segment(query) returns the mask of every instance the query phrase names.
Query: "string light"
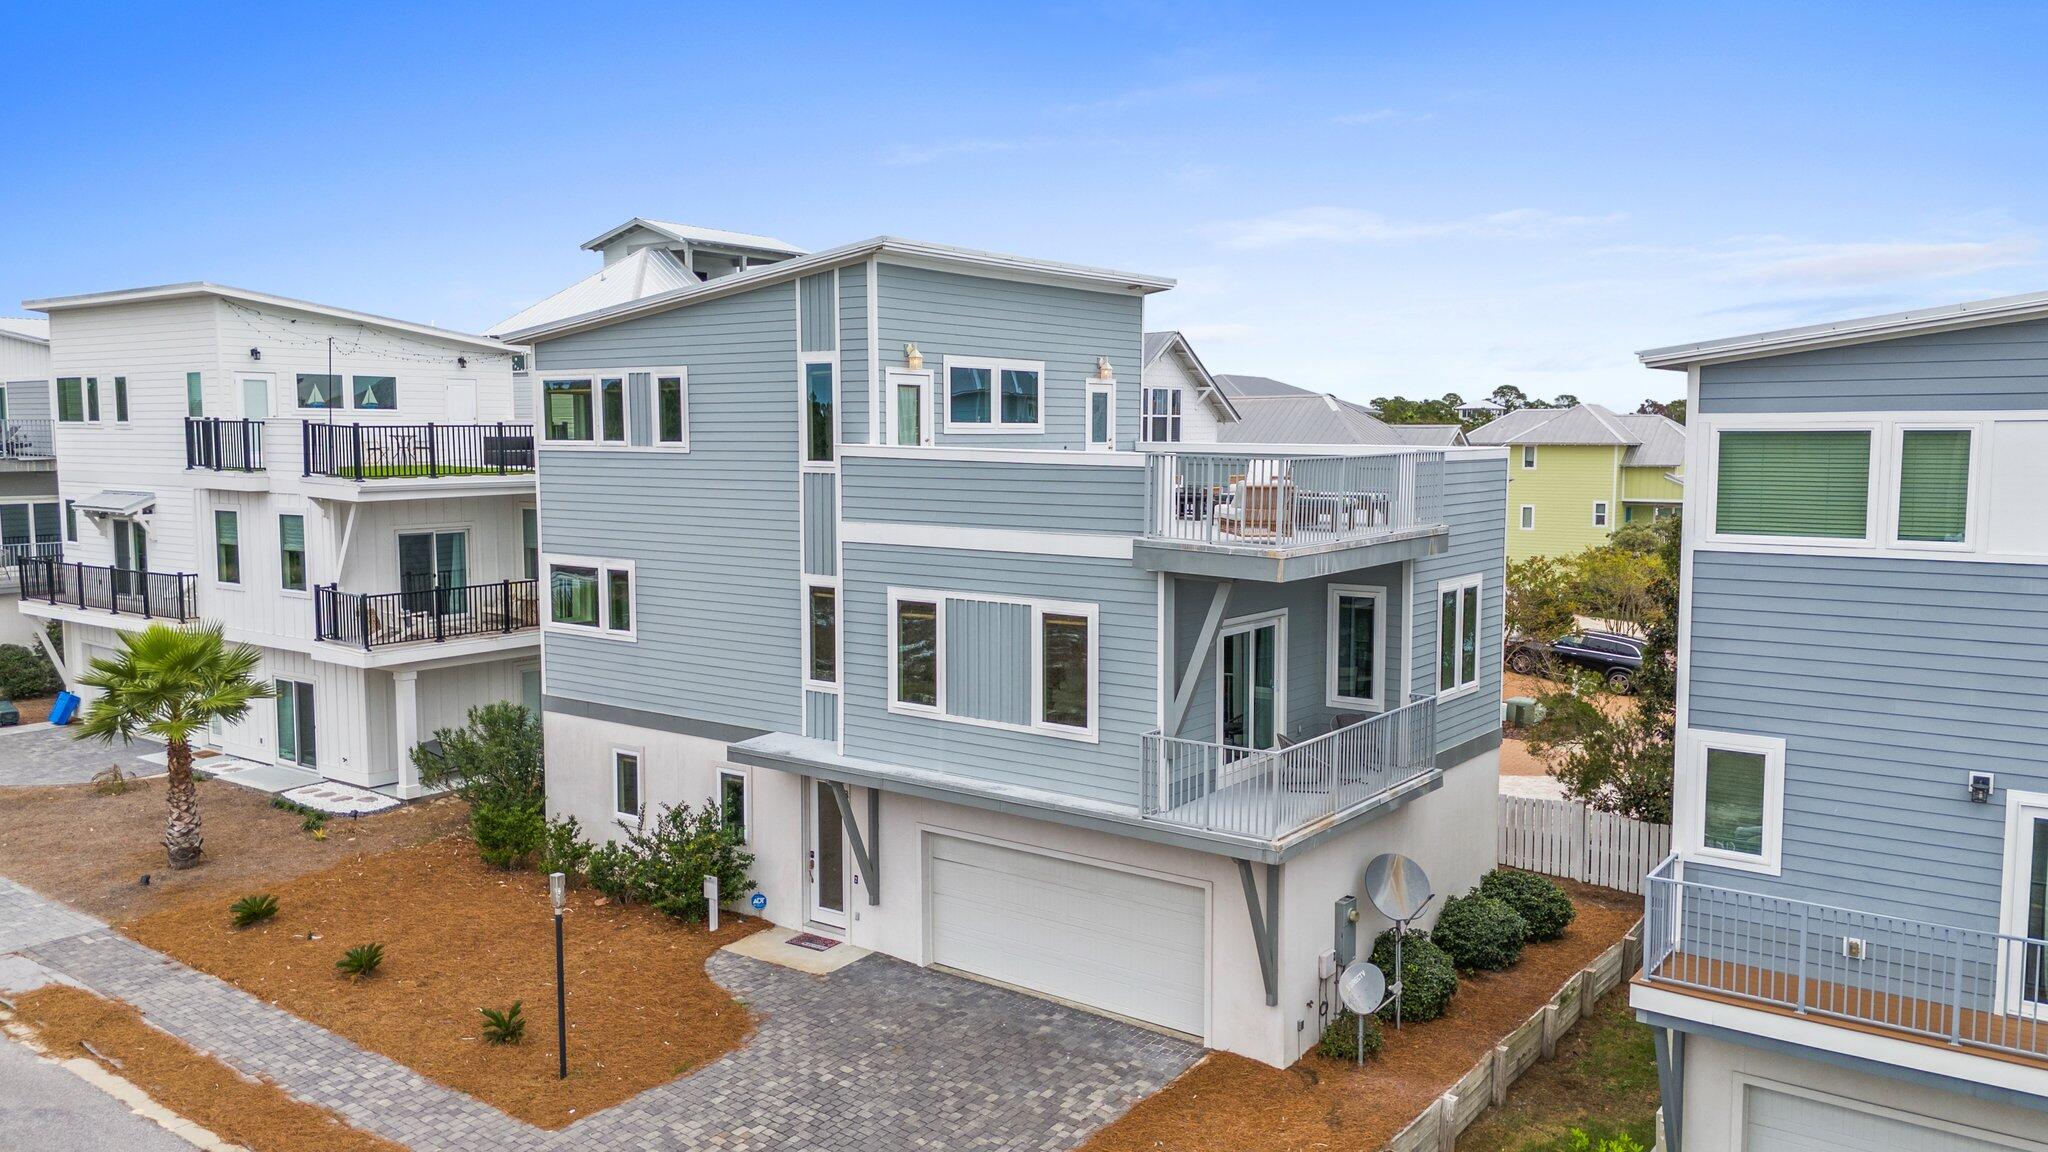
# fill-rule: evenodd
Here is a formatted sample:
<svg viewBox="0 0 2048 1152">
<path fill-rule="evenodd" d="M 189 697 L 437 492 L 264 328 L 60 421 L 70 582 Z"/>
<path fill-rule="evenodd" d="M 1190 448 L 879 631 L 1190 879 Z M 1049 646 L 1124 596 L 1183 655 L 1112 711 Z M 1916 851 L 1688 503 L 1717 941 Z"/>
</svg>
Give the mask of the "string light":
<svg viewBox="0 0 2048 1152">
<path fill-rule="evenodd" d="M 353 336 L 339 335 L 332 337 L 336 357 L 362 357 L 377 362 L 396 362 L 451 367 L 463 356 L 479 357 L 494 362 L 509 362 L 514 355 L 509 349 L 503 352 L 456 351 L 380 330 L 364 323 L 326 319 L 326 323 L 353 330 Z M 297 320 L 284 318 L 230 300 L 224 302 L 247 323 L 267 334 L 265 342 L 297 348 L 326 350 L 330 338 L 326 334 L 314 335 L 296 327 Z"/>
</svg>

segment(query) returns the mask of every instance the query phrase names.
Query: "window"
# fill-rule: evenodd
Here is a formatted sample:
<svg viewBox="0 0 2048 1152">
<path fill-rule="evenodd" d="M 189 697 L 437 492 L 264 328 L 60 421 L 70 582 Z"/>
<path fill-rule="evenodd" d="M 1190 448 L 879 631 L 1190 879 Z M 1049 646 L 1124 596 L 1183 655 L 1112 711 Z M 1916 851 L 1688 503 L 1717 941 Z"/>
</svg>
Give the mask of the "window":
<svg viewBox="0 0 2048 1152">
<path fill-rule="evenodd" d="M 127 382 L 125 376 L 115 376 L 113 380 L 114 401 L 115 409 L 115 422 L 124 424 L 129 422 L 129 406 Z"/>
<path fill-rule="evenodd" d="M 1687 823 L 1696 857 L 1732 867 L 1777 873 L 1780 861 L 1784 740 L 1759 735 L 1691 732 L 1694 815 Z"/>
<path fill-rule="evenodd" d="M 1327 675 L 1327 704 L 1332 707 L 1357 707 L 1375 709 L 1383 707 L 1379 666 L 1385 633 L 1385 590 L 1375 587 L 1331 585 L 1328 595 Z"/>
<path fill-rule="evenodd" d="M 80 423 L 85 421 L 82 377 L 68 377 L 57 379 L 57 417 L 60 422 Z"/>
<path fill-rule="evenodd" d="M 1961 544 L 1966 540 L 1971 459 L 1971 432 L 1966 429 L 1907 429 L 1901 431 L 1897 539 L 1902 542 Z"/>
<path fill-rule="evenodd" d="M 1038 613 L 1038 719 L 1043 724 L 1085 730 L 1091 727 L 1092 664 L 1091 621 L 1087 616 L 1044 611 Z"/>
<path fill-rule="evenodd" d="M 634 565 L 632 561 L 545 556 L 541 559 L 547 571 L 548 629 L 565 633 L 600 635 L 608 638 L 632 640 L 635 636 L 636 596 L 634 585 Z"/>
<path fill-rule="evenodd" d="M 77 526 L 77 515 L 74 500 L 67 499 L 63 501 L 65 532 L 65 538 L 68 542 L 76 543 L 78 539 Z"/>
<path fill-rule="evenodd" d="M 337 409 L 343 407 L 342 379 L 339 375 L 300 373 L 296 375 L 297 406 L 301 409 Z"/>
<path fill-rule="evenodd" d="M 539 540 L 537 520 L 537 508 L 521 508 L 523 567 L 524 578 L 531 580 L 537 579 L 539 572 Z"/>
<path fill-rule="evenodd" d="M 894 653 L 891 668 L 891 700 L 900 705 L 935 710 L 939 707 L 939 661 L 940 623 L 938 605 L 935 601 L 904 600 L 894 603 Z"/>
<path fill-rule="evenodd" d="M 813 463 L 831 463 L 835 457 L 834 383 L 832 365 L 828 363 L 806 363 L 804 367 L 805 389 L 805 461 Z"/>
<path fill-rule="evenodd" d="M 1143 390 L 1143 418 L 1141 422 L 1145 439 L 1148 443 L 1176 443 L 1182 440 L 1182 391 L 1175 387 L 1148 387 Z"/>
<path fill-rule="evenodd" d="M 724 827 L 738 834 L 742 843 L 748 842 L 747 780 L 742 772 L 721 768 L 719 776 L 719 799 L 721 820 Z"/>
<path fill-rule="evenodd" d="M 1592 525 L 1596 527 L 1607 527 L 1609 523 L 1609 503 L 1605 501 L 1594 501 L 1592 508 Z"/>
<path fill-rule="evenodd" d="M 396 377 L 387 375 L 352 376 L 353 407 L 360 410 L 396 410 Z"/>
<path fill-rule="evenodd" d="M 511 357 L 511 370 L 516 373 L 523 373 L 528 371 L 528 361 L 525 353 L 513 353 Z"/>
<path fill-rule="evenodd" d="M 948 385 L 947 430 L 958 432 L 1042 431 L 1040 396 L 1044 367 L 1041 362 L 1013 361 L 950 357 L 946 359 Z"/>
<path fill-rule="evenodd" d="M 188 415 L 195 418 L 204 416 L 203 373 L 194 371 L 186 373 L 186 385 L 188 408 Z"/>
<path fill-rule="evenodd" d="M 216 541 L 217 580 L 224 584 L 240 584 L 238 525 L 238 512 L 226 510 L 216 510 L 214 514 Z"/>
<path fill-rule="evenodd" d="M 1868 430 L 1726 430 L 1718 435 L 1714 522 L 1717 534 L 1859 540 L 1867 538 L 1871 436 Z"/>
<path fill-rule="evenodd" d="M 32 503 L 0 503 L 0 560 L 10 565 L 27 558 L 55 554 L 61 550 L 52 547 L 60 542 L 58 505 L 55 501 Z"/>
<path fill-rule="evenodd" d="M 1471 690 L 1478 684 L 1478 656 L 1482 577 L 1475 575 L 1441 583 L 1439 589 L 1439 695 Z"/>
<path fill-rule="evenodd" d="M 600 379 L 599 389 L 602 424 L 602 438 L 605 443 L 623 444 L 627 439 L 626 401 L 625 396 L 626 382 L 623 376 L 608 376 Z"/>
<path fill-rule="evenodd" d="M 636 751 L 615 749 L 613 753 L 614 769 L 614 811 L 617 816 L 639 821 L 642 810 L 642 792 L 641 755 Z"/>
<path fill-rule="evenodd" d="M 656 408 L 656 439 L 659 444 L 687 446 L 686 376 L 681 371 L 673 374 L 657 373 L 656 378 L 655 400 Z"/>
<path fill-rule="evenodd" d="M 542 383 L 545 426 L 545 439 L 551 441 L 590 441 L 593 437 L 592 378 L 545 378 Z"/>
<path fill-rule="evenodd" d="M 1535 509 L 1533 505 L 1521 505 L 1520 510 L 1520 529 L 1525 530 L 1533 530 L 1535 522 Z"/>
<path fill-rule="evenodd" d="M 1537 466 L 1537 447 L 1533 445 L 1523 445 L 1521 456 L 1521 465 L 1524 470 L 1535 470 Z"/>
<path fill-rule="evenodd" d="M 806 589 L 806 607 L 805 658 L 806 676 L 812 687 L 836 687 L 837 634 L 836 629 L 837 588 L 829 585 L 812 585 Z"/>
<path fill-rule="evenodd" d="M 1113 451 L 1116 447 L 1116 395 L 1114 382 L 1090 381 L 1086 387 L 1087 448 L 1099 451 Z"/>
<path fill-rule="evenodd" d="M 286 590 L 305 591 L 307 587 L 306 552 L 303 514 L 280 514 L 279 520 L 281 586 Z"/>
<path fill-rule="evenodd" d="M 93 423 L 100 423 L 101 417 L 99 383 L 97 377 L 87 377 L 85 381 L 86 413 L 86 419 Z"/>
</svg>

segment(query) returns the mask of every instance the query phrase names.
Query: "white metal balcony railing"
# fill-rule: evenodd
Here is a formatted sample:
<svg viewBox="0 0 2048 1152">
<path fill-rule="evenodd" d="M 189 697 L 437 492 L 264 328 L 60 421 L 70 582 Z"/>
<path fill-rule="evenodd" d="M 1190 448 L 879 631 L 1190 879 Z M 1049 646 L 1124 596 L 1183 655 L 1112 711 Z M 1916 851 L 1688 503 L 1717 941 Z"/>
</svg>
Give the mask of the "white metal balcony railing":
<svg viewBox="0 0 2048 1152">
<path fill-rule="evenodd" d="M 1211 546 L 1292 547 L 1368 540 L 1438 523 L 1444 453 L 1411 451 L 1355 456 L 1240 455 L 1179 450 L 1147 455 L 1147 533 L 1151 538 Z"/>
<path fill-rule="evenodd" d="M 0 459 L 17 460 L 37 460 L 54 459 L 54 421 L 47 419 L 27 419 L 23 420 L 0 420 Z"/>
<path fill-rule="evenodd" d="M 1754 1002 L 1804 1016 L 1843 1021 L 1952 1045 L 2039 1058 L 2048 1056 L 2048 941 L 1833 907 L 1679 879 L 1677 856 L 1667 857 L 1645 881 L 1644 980 L 1652 986 L 1678 988 Z"/>
<path fill-rule="evenodd" d="M 1407 705 L 1286 747 L 1260 750 L 1149 733 L 1143 739 L 1142 815 L 1148 819 L 1263 841 L 1276 840 L 1382 796 L 1435 768 L 1435 698 L 1420 696 Z"/>
</svg>

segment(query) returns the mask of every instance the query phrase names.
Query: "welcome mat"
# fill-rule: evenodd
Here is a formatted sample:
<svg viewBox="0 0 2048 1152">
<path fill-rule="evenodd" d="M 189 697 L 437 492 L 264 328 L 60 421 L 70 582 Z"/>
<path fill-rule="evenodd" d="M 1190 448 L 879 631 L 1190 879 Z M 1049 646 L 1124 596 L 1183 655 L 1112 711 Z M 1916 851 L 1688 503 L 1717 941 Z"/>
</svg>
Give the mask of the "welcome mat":
<svg viewBox="0 0 2048 1152">
<path fill-rule="evenodd" d="M 817 952 L 824 952 L 839 945 L 841 941 L 808 933 L 801 933 L 790 938 L 787 943 L 793 946 Z"/>
</svg>

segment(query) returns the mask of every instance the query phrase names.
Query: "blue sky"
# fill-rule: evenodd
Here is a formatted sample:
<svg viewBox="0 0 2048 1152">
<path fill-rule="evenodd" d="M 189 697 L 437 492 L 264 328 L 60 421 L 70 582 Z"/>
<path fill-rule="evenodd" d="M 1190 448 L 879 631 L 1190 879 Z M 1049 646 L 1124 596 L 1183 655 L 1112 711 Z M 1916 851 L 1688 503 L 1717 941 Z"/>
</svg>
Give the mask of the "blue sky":
<svg viewBox="0 0 2048 1152">
<path fill-rule="evenodd" d="M 201 278 L 477 330 L 595 269 L 579 243 L 634 214 L 769 234 L 812 248 L 884 233 L 1176 276 L 1181 286 L 1148 302 L 1148 327 L 1183 327 L 1214 370 L 1259 373 L 1347 396 L 1484 394 L 1501 384 L 1624 405 L 1677 393 L 1677 378 L 1637 367 L 1631 353 L 1647 346 L 2048 287 L 2048 69 L 2048 4 L 1821 4 L 1108 4 L 876 6 L 222 6 L 13 4 L 0 7 L 11 48 L 0 71 L 0 313 L 25 298 Z"/>
</svg>

